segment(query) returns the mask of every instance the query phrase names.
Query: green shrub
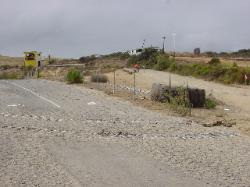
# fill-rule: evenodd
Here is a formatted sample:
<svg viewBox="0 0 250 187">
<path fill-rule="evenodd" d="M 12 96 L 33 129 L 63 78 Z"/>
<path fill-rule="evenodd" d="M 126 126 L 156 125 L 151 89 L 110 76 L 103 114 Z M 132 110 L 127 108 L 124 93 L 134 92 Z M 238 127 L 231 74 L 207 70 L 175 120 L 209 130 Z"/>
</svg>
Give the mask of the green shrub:
<svg viewBox="0 0 250 187">
<path fill-rule="evenodd" d="M 213 57 L 209 62 L 210 65 L 215 65 L 220 64 L 220 59 L 215 57 Z"/>
<path fill-rule="evenodd" d="M 173 64 L 172 62 L 169 68 L 170 71 L 172 72 L 176 71 L 177 67 L 177 65 L 174 61 Z"/>
<path fill-rule="evenodd" d="M 177 87 L 176 90 L 175 96 L 173 96 L 171 92 L 167 92 L 166 95 L 167 99 L 168 97 L 169 99 L 170 108 L 176 112 L 184 116 L 187 115 L 191 115 L 191 104 L 189 99 L 188 98 L 188 93 L 186 88 L 182 87 Z"/>
<path fill-rule="evenodd" d="M 116 52 L 114 53 L 109 54 L 105 55 L 102 55 L 102 58 L 107 58 L 105 59 L 112 58 L 119 58 L 121 60 L 125 60 L 129 58 L 130 58 L 130 56 L 128 52 Z"/>
<path fill-rule="evenodd" d="M 69 84 L 78 83 L 83 83 L 83 76 L 82 76 L 80 71 L 75 69 L 70 69 L 72 70 L 69 70 L 66 76 L 66 79 Z"/>
<path fill-rule="evenodd" d="M 144 66 L 146 68 L 153 68 L 157 62 L 157 57 L 159 54 L 158 50 L 154 48 L 145 48 L 140 55 L 136 56 L 132 55 L 129 59 L 127 64 L 129 68 L 130 67 L 135 64 L 139 64 L 140 66 Z"/>
<path fill-rule="evenodd" d="M 97 75 L 92 75 L 91 78 L 91 82 L 100 83 L 107 83 L 108 81 L 108 77 L 106 75 L 100 74 L 95 74 Z"/>
<path fill-rule="evenodd" d="M 172 62 L 169 58 L 168 56 L 164 55 L 159 55 L 159 57 L 158 55 L 156 59 L 157 61 L 157 62 L 154 67 L 156 70 L 164 70 L 168 69 Z"/>
<path fill-rule="evenodd" d="M 85 63 L 96 60 L 96 56 L 94 55 L 90 55 L 92 56 L 84 56 L 79 58 L 79 62 L 81 63 Z"/>
<path fill-rule="evenodd" d="M 138 63 L 139 61 L 138 56 L 131 56 L 128 61 L 127 66 L 130 67 L 133 65 Z"/>
<path fill-rule="evenodd" d="M 153 58 L 157 58 L 155 57 L 159 54 L 157 49 L 153 48 L 145 48 L 142 53 L 138 56 L 139 58 L 139 60 L 149 60 L 151 58 L 152 59 Z"/>
<path fill-rule="evenodd" d="M 205 102 L 205 108 L 208 109 L 214 109 L 217 105 L 217 104 L 216 100 L 215 100 L 211 98 L 207 98 Z"/>
</svg>

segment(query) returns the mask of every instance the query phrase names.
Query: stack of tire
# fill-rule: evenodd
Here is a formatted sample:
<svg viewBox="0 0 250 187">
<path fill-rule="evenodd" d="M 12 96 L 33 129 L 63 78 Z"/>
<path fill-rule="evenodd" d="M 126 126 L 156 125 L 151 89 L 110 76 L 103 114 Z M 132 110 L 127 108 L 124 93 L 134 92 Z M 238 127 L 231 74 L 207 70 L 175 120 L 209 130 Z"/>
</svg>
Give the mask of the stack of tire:
<svg viewBox="0 0 250 187">
<path fill-rule="evenodd" d="M 205 101 L 205 90 L 203 89 L 198 89 L 188 88 L 188 94 L 189 100 L 192 105 L 193 108 L 199 108 L 204 107 Z"/>
<path fill-rule="evenodd" d="M 151 93 L 151 100 L 154 101 L 162 102 L 162 103 L 171 101 L 170 100 L 169 95 L 172 97 L 174 97 L 178 96 L 178 94 L 177 87 L 171 87 L 171 88 L 167 85 L 162 84 L 158 84 L 154 83 L 152 86 Z M 199 108 L 204 107 L 206 95 L 204 89 L 190 88 L 186 88 L 187 92 L 187 97 L 193 108 Z"/>
<path fill-rule="evenodd" d="M 166 94 L 169 89 L 169 86 L 162 84 L 158 84 L 154 83 L 152 86 L 151 93 L 151 100 L 154 101 L 162 102 L 163 103 L 168 101 Z"/>
</svg>

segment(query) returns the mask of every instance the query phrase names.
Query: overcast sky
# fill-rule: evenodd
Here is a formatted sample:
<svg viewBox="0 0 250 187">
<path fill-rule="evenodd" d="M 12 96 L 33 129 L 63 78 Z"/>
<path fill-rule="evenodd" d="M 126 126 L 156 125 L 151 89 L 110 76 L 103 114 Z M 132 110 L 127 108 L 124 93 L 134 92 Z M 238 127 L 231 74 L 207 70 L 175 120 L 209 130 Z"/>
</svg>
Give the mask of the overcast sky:
<svg viewBox="0 0 250 187">
<path fill-rule="evenodd" d="M 22 56 L 24 50 L 37 50 L 42 51 L 45 56 L 50 52 L 53 56 L 64 57 L 78 57 L 93 54 L 104 54 L 119 51 L 124 51 L 140 47 L 144 39 L 146 39 L 146 46 L 162 46 L 162 36 L 167 35 L 167 50 L 173 50 L 173 40 L 172 33 L 176 33 L 176 47 L 178 51 L 191 51 L 196 47 L 200 47 L 202 51 L 212 50 L 217 51 L 230 51 L 242 48 L 250 48 L 250 0 L 0 0 L 0 55 Z"/>
</svg>

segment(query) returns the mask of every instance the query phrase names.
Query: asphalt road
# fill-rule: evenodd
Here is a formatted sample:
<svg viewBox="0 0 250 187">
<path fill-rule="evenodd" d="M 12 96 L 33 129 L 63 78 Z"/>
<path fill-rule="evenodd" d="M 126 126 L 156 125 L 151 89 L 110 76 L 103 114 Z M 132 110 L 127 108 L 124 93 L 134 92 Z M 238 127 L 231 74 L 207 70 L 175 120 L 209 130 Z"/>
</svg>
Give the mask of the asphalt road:
<svg viewBox="0 0 250 187">
<path fill-rule="evenodd" d="M 53 136 L 48 138 L 47 134 L 40 133 L 42 130 L 52 128 L 51 132 L 55 132 L 64 130 L 73 131 L 70 127 L 63 127 L 69 125 L 60 120 L 69 120 L 73 121 L 80 118 L 82 113 L 87 112 L 93 112 L 92 118 L 99 118 L 98 113 L 106 113 L 103 118 L 110 118 L 110 111 L 106 111 L 110 106 L 98 107 L 100 99 L 95 94 L 88 90 L 82 89 L 80 94 L 79 88 L 72 89 L 65 85 L 44 81 L 0 81 L 0 90 L 1 112 L 20 116 L 25 118 L 27 115 L 32 116 L 28 123 L 23 123 L 22 119 L 8 120 L 1 120 L 1 126 L 7 127 L 1 129 L 1 139 L 2 149 L 0 157 L 2 161 L 1 168 L 9 167 L 7 170 L 1 169 L 1 181 L 1 185 L 8 186 L 30 185 L 49 186 L 59 185 L 80 186 L 201 186 L 202 183 L 192 179 L 184 178 L 172 170 L 168 169 L 151 158 L 124 148 L 118 144 L 112 144 L 104 145 L 100 143 L 92 141 L 83 142 L 74 140 L 74 138 L 62 136 L 62 137 Z M 38 136 L 27 130 L 28 127 L 41 130 Z M 80 130 L 84 123 L 75 124 L 74 131 Z M 58 123 L 62 122 L 61 124 L 53 125 L 53 119 Z M 36 172 L 35 167 L 42 171 Z M 45 121 L 40 117 L 44 115 Z M 3 159 L 7 161 L 3 164 Z M 55 168 L 50 165 L 56 165 Z M 97 103 L 96 107 L 93 102 Z M 8 126 L 14 127 L 9 129 Z M 74 104 L 76 100 L 78 104 Z M 10 162 L 6 166 L 6 162 Z"/>
<path fill-rule="evenodd" d="M 191 124 L 183 118 L 169 117 L 163 117 L 156 113 L 137 107 L 133 105 L 80 86 L 72 86 L 56 82 L 41 80 L 24 80 L 20 81 L 0 81 L 0 186 L 172 186 L 213 186 L 222 185 L 247 186 L 249 179 L 249 144 L 249 139 L 240 136 L 235 132 L 224 129 L 208 130 L 195 124 Z M 240 144 L 235 151 L 235 143 Z M 242 176 L 237 173 L 239 169 Z"/>
</svg>

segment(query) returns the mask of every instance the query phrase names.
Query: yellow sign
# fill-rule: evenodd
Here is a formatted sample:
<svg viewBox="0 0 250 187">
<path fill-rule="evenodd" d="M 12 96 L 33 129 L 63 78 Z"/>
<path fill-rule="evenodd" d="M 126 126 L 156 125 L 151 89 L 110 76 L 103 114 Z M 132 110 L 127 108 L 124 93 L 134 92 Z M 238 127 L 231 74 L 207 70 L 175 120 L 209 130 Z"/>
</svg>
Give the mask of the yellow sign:
<svg viewBox="0 0 250 187">
<path fill-rule="evenodd" d="M 27 67 L 31 67 L 35 68 L 40 67 L 42 62 L 41 61 L 41 54 L 40 52 L 32 51 L 30 52 L 24 52 L 24 66 Z"/>
</svg>

